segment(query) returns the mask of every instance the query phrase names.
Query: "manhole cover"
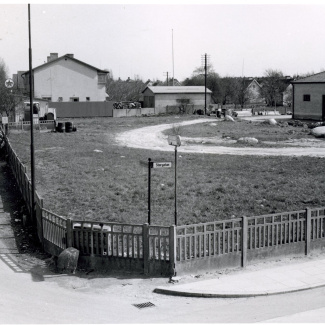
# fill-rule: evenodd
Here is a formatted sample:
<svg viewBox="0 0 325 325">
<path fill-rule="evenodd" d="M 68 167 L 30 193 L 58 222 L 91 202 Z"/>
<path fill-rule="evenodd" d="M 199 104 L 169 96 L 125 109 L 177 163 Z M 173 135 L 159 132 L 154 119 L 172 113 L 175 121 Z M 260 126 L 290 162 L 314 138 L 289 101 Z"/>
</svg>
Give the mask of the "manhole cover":
<svg viewBox="0 0 325 325">
<path fill-rule="evenodd" d="M 140 309 L 146 308 L 149 307 L 154 307 L 155 305 L 153 303 L 149 302 L 144 302 L 146 303 L 137 304 L 133 304 L 134 306 Z"/>
</svg>

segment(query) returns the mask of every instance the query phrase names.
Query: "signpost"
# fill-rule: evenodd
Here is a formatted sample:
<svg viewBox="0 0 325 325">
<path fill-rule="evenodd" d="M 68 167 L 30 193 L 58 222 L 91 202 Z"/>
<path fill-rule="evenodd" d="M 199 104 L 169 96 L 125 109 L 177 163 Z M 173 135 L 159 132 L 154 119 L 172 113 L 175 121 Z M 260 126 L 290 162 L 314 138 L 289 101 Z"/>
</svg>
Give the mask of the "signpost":
<svg viewBox="0 0 325 325">
<path fill-rule="evenodd" d="M 8 88 L 13 88 L 14 84 L 14 82 L 11 78 L 7 78 L 9 79 L 6 79 L 5 83 L 5 87 Z"/>
<path fill-rule="evenodd" d="M 169 145 L 173 145 L 175 149 L 175 195 L 174 193 L 175 199 L 175 209 L 174 216 L 175 220 L 174 222 L 177 227 L 177 147 L 180 146 L 181 146 L 181 140 L 179 135 L 169 135 L 168 138 L 168 143 Z"/>
<path fill-rule="evenodd" d="M 165 168 L 170 168 L 172 164 L 171 162 L 152 162 L 150 157 L 149 159 L 148 157 L 148 223 L 150 226 L 151 218 L 151 169 L 154 168 L 164 169 Z"/>
</svg>

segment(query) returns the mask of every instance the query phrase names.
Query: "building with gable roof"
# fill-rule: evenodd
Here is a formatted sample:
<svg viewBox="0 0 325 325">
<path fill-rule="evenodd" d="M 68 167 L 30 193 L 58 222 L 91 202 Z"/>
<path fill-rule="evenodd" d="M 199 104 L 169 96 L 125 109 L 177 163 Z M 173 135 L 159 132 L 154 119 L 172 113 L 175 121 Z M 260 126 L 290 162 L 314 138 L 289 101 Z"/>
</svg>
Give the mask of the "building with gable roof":
<svg viewBox="0 0 325 325">
<path fill-rule="evenodd" d="M 34 97 L 48 100 L 50 102 L 98 102 L 105 101 L 106 97 L 106 79 L 109 72 L 95 67 L 84 62 L 76 59 L 73 54 L 65 54 L 59 58 L 58 53 L 52 53 L 47 58 L 47 62 L 37 67 L 33 68 L 33 77 Z M 24 81 L 24 87 L 29 93 L 29 70 L 21 74 Z"/>
<path fill-rule="evenodd" d="M 295 80 L 291 82 L 293 87 L 293 96 L 292 111 L 294 119 L 303 119 L 320 120 L 325 121 L 325 71 L 307 77 Z"/>
<path fill-rule="evenodd" d="M 142 91 L 143 95 L 143 107 L 152 107 L 156 109 L 165 109 L 168 107 L 179 107 L 189 105 L 193 106 L 193 111 L 196 111 L 198 109 L 204 109 L 205 103 L 205 86 L 148 86 Z M 212 93 L 211 90 L 207 89 L 206 93 L 206 97 L 207 107 L 211 102 L 211 97 Z"/>
</svg>

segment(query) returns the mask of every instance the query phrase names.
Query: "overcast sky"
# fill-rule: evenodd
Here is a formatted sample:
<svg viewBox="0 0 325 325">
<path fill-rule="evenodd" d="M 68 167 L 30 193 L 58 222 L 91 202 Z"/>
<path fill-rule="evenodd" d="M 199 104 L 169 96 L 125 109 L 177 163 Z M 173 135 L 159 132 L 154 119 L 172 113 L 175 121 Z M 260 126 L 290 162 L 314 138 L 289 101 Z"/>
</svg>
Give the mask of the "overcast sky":
<svg viewBox="0 0 325 325">
<path fill-rule="evenodd" d="M 31 2 L 31 25 L 32 63 L 33 67 L 43 64 L 50 53 L 57 53 L 61 56 L 72 52 L 76 58 L 98 68 L 112 70 L 114 78 L 120 77 L 124 79 L 137 75 L 144 80 L 166 79 L 165 72 L 181 81 L 190 76 L 195 68 L 201 66 L 202 56 L 207 53 L 215 71 L 222 76 L 262 76 L 267 68 L 280 70 L 286 75 L 300 74 L 310 72 L 319 72 L 325 68 L 325 5 L 314 3 L 309 5 L 301 3 L 269 5 L 257 2 L 253 4 L 196 4 L 186 3 L 174 5 L 150 4 L 85 4 L 41 4 Z M 4 4 L 0 3 L 0 56 L 9 68 L 9 75 L 29 68 L 28 47 L 28 4 Z"/>
</svg>

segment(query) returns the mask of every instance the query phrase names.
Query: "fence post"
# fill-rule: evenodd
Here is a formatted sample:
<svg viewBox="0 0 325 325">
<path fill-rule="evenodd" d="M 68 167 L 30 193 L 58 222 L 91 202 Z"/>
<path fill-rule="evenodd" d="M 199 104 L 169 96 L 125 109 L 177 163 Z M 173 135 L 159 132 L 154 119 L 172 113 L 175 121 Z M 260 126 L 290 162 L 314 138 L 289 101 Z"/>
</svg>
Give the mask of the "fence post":
<svg viewBox="0 0 325 325">
<path fill-rule="evenodd" d="M 311 233 L 311 210 L 310 208 L 306 208 L 306 219 L 305 236 L 305 255 L 309 255 L 310 251 Z"/>
<path fill-rule="evenodd" d="M 41 197 L 39 200 L 39 204 L 36 203 L 36 220 L 38 221 L 37 223 L 38 233 L 39 239 L 43 247 L 44 243 L 43 226 L 43 218 L 42 214 L 43 208 L 43 200 Z"/>
<path fill-rule="evenodd" d="M 242 219 L 242 256 L 242 267 L 246 267 L 247 261 L 247 248 L 248 230 L 248 222 L 246 216 L 243 216 Z"/>
<path fill-rule="evenodd" d="M 149 259 L 150 255 L 149 241 L 149 225 L 150 224 L 147 223 L 143 224 L 143 252 L 144 270 L 144 274 L 147 275 L 149 274 Z"/>
<path fill-rule="evenodd" d="M 171 225 L 169 229 L 169 254 L 170 272 L 170 276 L 176 276 L 177 273 L 176 268 L 176 231 L 177 229 L 175 225 Z"/>
<path fill-rule="evenodd" d="M 66 244 L 67 248 L 72 247 L 73 243 L 72 245 L 72 239 L 73 235 L 72 231 L 73 233 L 72 225 L 72 221 L 69 217 L 67 220 L 66 218 Z"/>
</svg>

